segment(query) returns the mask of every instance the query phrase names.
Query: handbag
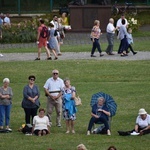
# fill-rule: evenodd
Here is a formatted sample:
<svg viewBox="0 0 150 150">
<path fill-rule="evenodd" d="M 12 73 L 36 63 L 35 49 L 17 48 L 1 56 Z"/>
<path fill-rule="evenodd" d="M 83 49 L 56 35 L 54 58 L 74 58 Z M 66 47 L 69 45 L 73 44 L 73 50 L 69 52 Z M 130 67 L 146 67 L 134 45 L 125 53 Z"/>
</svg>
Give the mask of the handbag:
<svg viewBox="0 0 150 150">
<path fill-rule="evenodd" d="M 80 99 L 79 95 L 76 95 L 74 99 L 76 107 L 77 106 L 82 105 L 81 98 Z"/>
</svg>

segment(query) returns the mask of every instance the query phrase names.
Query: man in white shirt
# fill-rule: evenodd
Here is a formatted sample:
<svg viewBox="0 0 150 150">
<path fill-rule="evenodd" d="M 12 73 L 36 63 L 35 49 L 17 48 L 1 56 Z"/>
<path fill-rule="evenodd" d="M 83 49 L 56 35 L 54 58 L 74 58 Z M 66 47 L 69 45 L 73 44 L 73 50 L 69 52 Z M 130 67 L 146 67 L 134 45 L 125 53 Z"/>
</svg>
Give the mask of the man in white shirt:
<svg viewBox="0 0 150 150">
<path fill-rule="evenodd" d="M 106 29 L 107 35 L 106 33 L 108 44 L 108 48 L 107 46 L 106 53 L 109 55 L 114 55 L 113 52 L 114 38 L 114 36 L 116 28 L 114 26 L 114 20 L 115 19 L 111 18 L 110 17 L 109 22 Z"/>
<path fill-rule="evenodd" d="M 53 70 L 52 73 L 52 77 L 47 80 L 44 86 L 45 92 L 47 96 L 47 114 L 52 125 L 52 122 L 51 117 L 53 110 L 54 106 L 57 114 L 56 123 L 56 125 L 59 127 L 61 127 L 61 121 L 62 105 L 62 100 L 61 95 L 62 97 L 62 91 L 61 93 L 63 86 L 64 88 L 64 83 L 62 79 L 58 77 L 59 75 L 59 71 L 57 70 Z"/>
<path fill-rule="evenodd" d="M 9 19 L 9 14 L 7 13 L 4 19 L 4 24 L 9 25 L 11 25 L 10 18 Z"/>
</svg>

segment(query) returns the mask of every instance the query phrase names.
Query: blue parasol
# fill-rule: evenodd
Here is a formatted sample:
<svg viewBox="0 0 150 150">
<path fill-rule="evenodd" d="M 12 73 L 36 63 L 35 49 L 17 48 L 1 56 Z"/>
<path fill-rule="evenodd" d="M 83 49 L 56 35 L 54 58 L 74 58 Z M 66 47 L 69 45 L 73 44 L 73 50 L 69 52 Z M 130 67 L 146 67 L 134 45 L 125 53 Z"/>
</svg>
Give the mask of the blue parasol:
<svg viewBox="0 0 150 150">
<path fill-rule="evenodd" d="M 105 99 L 105 103 L 109 110 L 111 114 L 111 116 L 114 116 L 116 113 L 117 109 L 117 105 L 115 101 L 112 97 L 112 96 L 109 95 L 105 93 L 101 92 L 95 94 L 93 94 L 91 98 L 90 106 L 92 107 L 95 103 L 97 103 L 99 97 L 103 97 Z"/>
</svg>

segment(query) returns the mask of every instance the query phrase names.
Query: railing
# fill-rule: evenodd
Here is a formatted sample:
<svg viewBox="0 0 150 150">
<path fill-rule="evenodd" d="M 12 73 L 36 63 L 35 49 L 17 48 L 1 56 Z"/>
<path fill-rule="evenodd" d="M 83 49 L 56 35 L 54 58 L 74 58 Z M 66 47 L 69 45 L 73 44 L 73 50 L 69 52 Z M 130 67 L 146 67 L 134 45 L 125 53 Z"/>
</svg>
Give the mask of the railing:
<svg viewBox="0 0 150 150">
<path fill-rule="evenodd" d="M 58 9 L 63 6 L 67 5 L 72 0 L 0 0 L 0 13 L 5 13 L 16 14 L 20 15 L 23 14 L 34 14 L 49 13 L 53 11 L 51 10 Z M 132 1 L 132 3 L 134 3 L 138 5 L 150 5 L 150 0 L 129 0 L 127 1 Z M 87 4 L 89 4 L 93 1 L 96 1 L 94 0 L 87 0 Z M 125 1 L 123 0 L 119 0 L 119 3 L 123 3 Z M 116 0 L 111 0 L 111 3 L 114 4 L 112 3 Z"/>
</svg>

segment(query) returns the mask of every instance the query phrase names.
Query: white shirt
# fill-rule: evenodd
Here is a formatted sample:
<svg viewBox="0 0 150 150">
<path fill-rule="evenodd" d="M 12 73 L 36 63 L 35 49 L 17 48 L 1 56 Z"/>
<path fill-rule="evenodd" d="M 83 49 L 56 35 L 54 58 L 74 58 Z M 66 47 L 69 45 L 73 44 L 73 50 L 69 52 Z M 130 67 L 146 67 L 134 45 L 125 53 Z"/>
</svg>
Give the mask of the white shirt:
<svg viewBox="0 0 150 150">
<path fill-rule="evenodd" d="M 37 130 L 43 130 L 44 129 L 48 130 L 47 126 L 50 126 L 48 117 L 46 116 L 45 116 L 42 118 L 41 118 L 37 115 L 38 116 L 34 116 L 33 121 L 34 126 L 35 125 L 34 131 L 35 130 L 39 129 Z"/>
<path fill-rule="evenodd" d="M 57 21 L 53 21 L 53 20 L 49 23 L 52 23 L 54 26 L 55 31 L 57 28 L 58 30 L 58 22 Z"/>
<path fill-rule="evenodd" d="M 112 23 L 108 23 L 106 30 L 107 33 L 115 33 L 115 29 L 114 31 L 115 28 L 113 24 Z"/>
<path fill-rule="evenodd" d="M 10 24 L 10 18 L 6 17 L 4 19 L 4 23 L 6 23 Z"/>
<path fill-rule="evenodd" d="M 45 84 L 44 87 L 46 89 L 50 92 L 55 91 L 61 91 L 64 86 L 64 83 L 62 79 L 58 77 L 55 81 L 53 78 L 54 77 L 52 77 L 48 79 Z M 59 94 L 57 93 L 51 93 L 52 96 L 56 96 Z"/>
<path fill-rule="evenodd" d="M 141 115 L 138 116 L 136 120 L 136 124 L 140 126 L 141 128 L 148 127 L 146 126 L 150 125 L 150 115 L 147 114 L 147 116 L 145 120 L 144 120 L 139 116 Z"/>
<path fill-rule="evenodd" d="M 117 25 L 115 26 L 119 27 L 122 26 L 122 18 L 121 18 L 117 21 Z M 124 18 L 125 22 L 124 26 L 127 26 L 129 24 L 126 18 L 125 20 Z"/>
</svg>

